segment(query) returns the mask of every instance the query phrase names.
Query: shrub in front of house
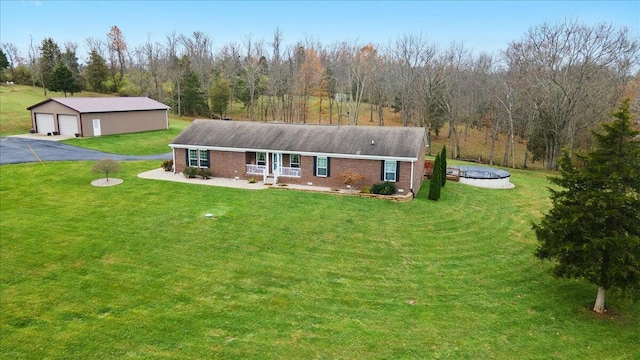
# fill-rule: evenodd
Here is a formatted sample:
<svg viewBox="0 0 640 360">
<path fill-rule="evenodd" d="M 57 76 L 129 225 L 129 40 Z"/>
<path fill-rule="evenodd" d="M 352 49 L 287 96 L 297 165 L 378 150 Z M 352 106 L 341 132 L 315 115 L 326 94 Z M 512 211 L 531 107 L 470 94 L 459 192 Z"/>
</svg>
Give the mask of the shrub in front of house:
<svg viewBox="0 0 640 360">
<path fill-rule="evenodd" d="M 188 167 L 184 169 L 183 173 L 185 177 L 190 178 L 194 178 L 196 177 L 198 173 L 198 169 L 193 167 Z"/>
<path fill-rule="evenodd" d="M 363 186 L 360 191 L 360 193 L 371 193 L 371 187 L 367 186 Z"/>
<path fill-rule="evenodd" d="M 207 179 L 211 178 L 212 175 L 209 169 L 200 168 L 197 170 L 197 174 L 198 176 L 204 178 L 202 179 Z"/>
<path fill-rule="evenodd" d="M 348 188 L 352 186 L 352 185 L 356 185 L 362 182 L 365 178 L 365 176 L 359 173 L 349 170 L 339 174 L 339 176 L 343 182 Z"/>
<path fill-rule="evenodd" d="M 379 183 L 373 185 L 370 192 L 374 194 L 387 195 L 391 195 L 397 192 L 397 188 L 395 184 L 396 183 L 386 181 L 385 182 Z"/>
<path fill-rule="evenodd" d="M 161 167 L 166 171 L 172 171 L 173 167 L 173 160 L 166 160 L 162 163 Z"/>
</svg>

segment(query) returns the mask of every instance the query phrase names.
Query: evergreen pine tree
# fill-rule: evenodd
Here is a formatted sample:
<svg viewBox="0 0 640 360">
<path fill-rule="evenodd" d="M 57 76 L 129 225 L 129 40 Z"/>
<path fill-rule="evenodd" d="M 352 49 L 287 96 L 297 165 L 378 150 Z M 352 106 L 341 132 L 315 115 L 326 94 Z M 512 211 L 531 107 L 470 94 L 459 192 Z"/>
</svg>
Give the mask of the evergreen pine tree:
<svg viewBox="0 0 640 360">
<path fill-rule="evenodd" d="M 189 71 L 184 88 L 184 93 L 182 103 L 185 115 L 190 115 L 195 116 L 207 114 L 207 105 L 204 94 L 201 89 L 201 84 L 195 72 Z"/>
<path fill-rule="evenodd" d="M 106 82 L 109 76 L 109 70 L 106 64 L 106 60 L 101 56 L 100 56 L 96 50 L 91 50 L 90 57 L 86 67 L 85 74 L 86 82 L 90 90 L 101 93 L 106 93 L 108 89 L 107 90 Z"/>
<path fill-rule="evenodd" d="M 50 89 L 49 85 L 50 79 L 57 64 L 61 57 L 61 52 L 57 44 L 53 40 L 52 38 L 45 38 L 42 42 L 40 49 L 41 56 L 38 60 L 38 65 L 41 77 L 41 82 L 45 91 L 46 96 L 46 89 Z"/>
<path fill-rule="evenodd" d="M 554 275 L 567 278 L 583 278 L 597 285 L 598 291 L 593 311 L 600 313 L 605 312 L 605 291 L 612 287 L 624 290 L 633 295 L 640 293 L 640 142 L 634 139 L 640 132 L 632 130 L 629 112 L 629 101 L 625 101 L 620 110 L 614 114 L 615 120 L 608 124 L 603 124 L 604 133 L 595 133 L 596 147 L 585 156 L 579 156 L 575 165 L 567 154 L 561 160 L 561 176 L 550 180 L 563 188 L 559 190 L 551 190 L 552 208 L 539 224 L 534 224 L 533 228 L 540 244 L 535 254 L 538 258 L 554 260 Z"/>
<path fill-rule="evenodd" d="M 81 90 L 81 87 L 75 79 L 70 69 L 65 65 L 63 61 L 59 61 L 58 65 L 56 67 L 52 73 L 49 80 L 48 89 L 52 91 L 62 91 L 66 98 L 68 92 L 72 94 Z"/>
<path fill-rule="evenodd" d="M 230 88 L 228 84 L 219 78 L 213 83 L 209 94 L 210 102 L 211 109 L 214 114 L 216 113 L 220 114 L 220 118 L 222 119 L 228 107 L 231 94 Z"/>
<path fill-rule="evenodd" d="M 440 197 L 441 187 L 441 181 L 442 177 L 441 172 L 441 165 L 440 154 L 437 154 L 435 160 L 433 168 L 433 172 L 430 179 L 430 185 L 428 197 L 431 200 L 437 201 Z"/>
</svg>

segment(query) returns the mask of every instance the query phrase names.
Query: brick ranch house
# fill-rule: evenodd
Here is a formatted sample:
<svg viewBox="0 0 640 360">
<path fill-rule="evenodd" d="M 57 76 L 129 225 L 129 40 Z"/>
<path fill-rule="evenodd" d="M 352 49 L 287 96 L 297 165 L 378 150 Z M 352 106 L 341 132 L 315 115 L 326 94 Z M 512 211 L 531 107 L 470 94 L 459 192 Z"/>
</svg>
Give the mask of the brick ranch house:
<svg viewBox="0 0 640 360">
<path fill-rule="evenodd" d="M 214 177 L 263 180 L 267 183 L 285 183 L 337 188 L 346 188 L 340 174 L 351 171 L 364 176 L 365 180 L 352 186 L 357 189 L 384 181 L 395 182 L 399 192 L 417 194 L 423 181 L 423 166 L 426 142 L 425 128 L 414 127 L 346 126 L 270 123 L 216 120 L 196 120 L 168 145 L 173 149 L 174 172 L 181 173 L 187 166 L 209 169 Z"/>
<path fill-rule="evenodd" d="M 33 131 L 40 134 L 57 134 L 84 137 L 168 129 L 168 111 L 170 107 L 159 102 L 146 97 L 81 97 L 77 98 L 51 98 L 31 106 L 27 108 L 31 113 Z"/>
</svg>

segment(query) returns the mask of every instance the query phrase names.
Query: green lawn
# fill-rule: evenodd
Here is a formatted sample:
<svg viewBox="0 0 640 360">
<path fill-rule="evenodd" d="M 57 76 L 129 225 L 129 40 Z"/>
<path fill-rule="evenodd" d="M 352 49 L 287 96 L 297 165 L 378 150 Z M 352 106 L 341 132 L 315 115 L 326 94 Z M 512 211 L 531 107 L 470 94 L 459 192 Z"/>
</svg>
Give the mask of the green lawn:
<svg viewBox="0 0 640 360">
<path fill-rule="evenodd" d="M 72 145 L 94 149 L 113 154 L 132 155 L 150 155 L 171 152 L 171 148 L 167 145 L 186 127 L 192 123 L 189 121 L 170 118 L 168 130 L 161 130 L 145 132 L 124 134 L 109 135 L 97 137 L 75 138 L 61 141 L 63 142 Z"/>
<path fill-rule="evenodd" d="M 640 304 L 632 305 L 609 295 L 609 303 L 616 311 L 605 317 L 597 317 L 585 308 L 594 300 L 597 288 L 585 282 L 554 279 L 548 265 L 533 258 L 535 239 L 529 225 L 549 206 L 546 177 L 536 172 L 512 171 L 515 190 L 485 190 L 448 182 L 440 202 L 427 201 L 428 183 L 411 203 L 396 203 L 373 199 L 272 189 L 256 191 L 223 188 L 139 179 L 136 174 L 159 166 L 158 162 L 124 162 L 119 176 L 125 183 L 107 188 L 92 188 L 91 161 L 0 166 L 0 359 L 59 358 L 284 359 L 317 358 L 345 358 L 580 359 L 585 358 L 638 359 Z M 215 219 L 205 219 L 204 213 L 214 213 Z"/>
</svg>

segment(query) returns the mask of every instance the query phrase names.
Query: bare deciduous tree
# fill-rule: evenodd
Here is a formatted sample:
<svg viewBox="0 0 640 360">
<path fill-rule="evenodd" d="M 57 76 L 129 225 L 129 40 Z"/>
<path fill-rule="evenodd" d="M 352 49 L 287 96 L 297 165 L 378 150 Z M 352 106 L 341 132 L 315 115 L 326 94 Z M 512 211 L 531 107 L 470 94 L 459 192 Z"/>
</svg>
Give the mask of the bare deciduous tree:
<svg viewBox="0 0 640 360">
<path fill-rule="evenodd" d="M 417 82 L 425 65 L 433 59 L 437 53 L 436 45 L 427 43 L 427 39 L 421 35 L 404 35 L 396 39 L 391 45 L 389 50 L 393 57 L 393 62 L 392 66 L 397 66 L 399 70 L 399 94 L 400 106 L 402 114 L 402 125 L 406 126 L 411 123 L 413 97 L 416 87 Z"/>
<path fill-rule="evenodd" d="M 126 63 L 127 55 L 127 46 L 122 33 L 118 27 L 113 25 L 107 35 L 111 74 L 114 88 L 117 91 L 120 87 L 124 78 L 124 74 L 127 66 Z"/>
<path fill-rule="evenodd" d="M 618 29 L 609 24 L 601 24 L 594 26 L 582 25 L 570 19 L 556 25 L 545 24 L 531 28 L 521 40 L 510 44 L 506 54 L 526 85 L 524 90 L 537 112 L 537 121 L 536 125 L 537 137 L 544 140 L 546 167 L 554 170 L 562 147 L 568 146 L 570 152 L 575 146 L 575 140 L 601 118 L 604 113 L 613 107 L 622 88 L 623 80 L 638 63 L 638 40 L 633 38 L 626 28 Z"/>
</svg>

